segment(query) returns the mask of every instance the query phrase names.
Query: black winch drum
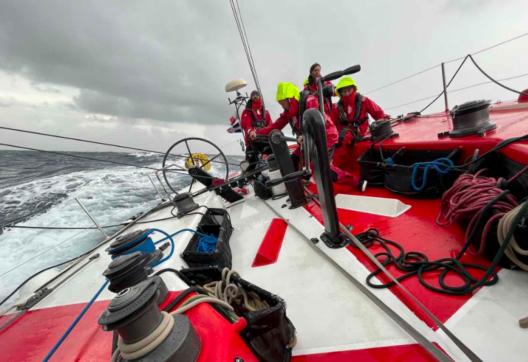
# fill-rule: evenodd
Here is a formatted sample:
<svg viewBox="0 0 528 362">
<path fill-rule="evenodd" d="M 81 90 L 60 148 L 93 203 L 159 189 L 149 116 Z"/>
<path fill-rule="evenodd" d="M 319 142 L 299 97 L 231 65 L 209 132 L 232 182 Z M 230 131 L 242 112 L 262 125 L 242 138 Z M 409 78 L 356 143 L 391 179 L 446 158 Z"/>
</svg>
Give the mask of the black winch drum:
<svg viewBox="0 0 528 362">
<path fill-rule="evenodd" d="M 496 128 L 495 124 L 491 122 L 489 108 L 491 102 L 488 100 L 477 100 L 458 105 L 453 108 L 451 112 L 453 126 L 453 130 L 449 132 L 449 137 L 462 137 L 472 135 L 481 135 Z"/>
</svg>

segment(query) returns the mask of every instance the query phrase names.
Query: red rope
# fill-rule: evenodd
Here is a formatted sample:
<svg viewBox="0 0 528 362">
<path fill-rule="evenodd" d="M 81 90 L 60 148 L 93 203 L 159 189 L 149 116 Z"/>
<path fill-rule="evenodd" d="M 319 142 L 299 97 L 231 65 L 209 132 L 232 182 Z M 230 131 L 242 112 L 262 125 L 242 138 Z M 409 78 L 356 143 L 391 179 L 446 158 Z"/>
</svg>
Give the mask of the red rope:
<svg viewBox="0 0 528 362">
<path fill-rule="evenodd" d="M 444 225 L 456 222 L 467 222 L 466 235 L 467 240 L 482 212 L 484 207 L 494 198 L 504 191 L 499 185 L 506 181 L 506 185 L 518 178 L 523 173 L 528 170 L 528 165 L 520 171 L 507 181 L 501 178 L 497 179 L 480 175 L 485 171 L 485 169 L 478 171 L 475 175 L 467 174 L 463 174 L 457 178 L 452 187 L 444 193 L 441 203 L 441 209 L 437 219 L 437 224 Z M 515 196 L 508 194 L 502 199 L 493 204 L 491 209 L 492 215 L 487 221 L 482 230 L 480 241 L 477 248 L 477 254 L 482 253 L 485 249 L 488 233 L 492 225 L 496 222 L 508 212 L 517 206 L 518 202 Z"/>
</svg>

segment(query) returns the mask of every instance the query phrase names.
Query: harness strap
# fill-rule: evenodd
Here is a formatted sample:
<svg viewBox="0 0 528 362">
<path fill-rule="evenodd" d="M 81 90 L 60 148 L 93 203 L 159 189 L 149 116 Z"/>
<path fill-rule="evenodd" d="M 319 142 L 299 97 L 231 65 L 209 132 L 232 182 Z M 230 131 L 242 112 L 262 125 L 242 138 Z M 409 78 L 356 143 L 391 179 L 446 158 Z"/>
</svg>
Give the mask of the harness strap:
<svg viewBox="0 0 528 362">
<path fill-rule="evenodd" d="M 255 128 L 259 129 L 265 127 L 266 123 L 265 116 L 265 112 L 262 117 L 263 118 L 259 118 L 256 111 L 252 109 L 250 109 L 252 118 L 252 127 Z"/>
</svg>

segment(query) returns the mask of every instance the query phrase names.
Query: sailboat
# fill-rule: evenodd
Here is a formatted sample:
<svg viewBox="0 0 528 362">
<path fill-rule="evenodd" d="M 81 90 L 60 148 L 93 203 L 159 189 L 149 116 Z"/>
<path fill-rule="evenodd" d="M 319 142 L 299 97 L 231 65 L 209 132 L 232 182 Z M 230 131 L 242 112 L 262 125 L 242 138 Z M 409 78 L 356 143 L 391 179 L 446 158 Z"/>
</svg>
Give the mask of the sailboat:
<svg viewBox="0 0 528 362">
<path fill-rule="evenodd" d="M 526 361 L 528 278 L 528 202 L 528 93 L 524 90 L 515 101 L 493 103 L 478 99 L 435 113 L 410 113 L 393 119 L 373 122 L 368 137 L 356 142 L 342 166 L 360 179 L 362 186 L 331 183 L 330 159 L 327 153 L 323 109 L 309 109 L 302 114 L 305 163 L 301 169 L 295 169 L 289 154 L 296 141 L 276 130 L 268 137 L 269 149 L 253 164 L 243 161 L 239 171 L 232 172 L 229 159 L 212 140 L 185 137 L 169 148 L 156 175 L 171 197 L 129 221 L 121 229 L 81 255 L 33 274 L 0 303 L 0 359 L 7 361 L 67 360 L 98 361 L 380 361 L 486 360 Z M 240 91 L 247 82 L 235 81 L 226 85 L 226 90 L 237 94 L 235 105 L 245 104 Z M 328 74 L 319 82 L 330 81 L 361 70 L 358 65 Z M 186 188 L 174 181 L 184 173 L 192 181 Z M 447 96 L 447 83 L 441 95 Z"/>
</svg>

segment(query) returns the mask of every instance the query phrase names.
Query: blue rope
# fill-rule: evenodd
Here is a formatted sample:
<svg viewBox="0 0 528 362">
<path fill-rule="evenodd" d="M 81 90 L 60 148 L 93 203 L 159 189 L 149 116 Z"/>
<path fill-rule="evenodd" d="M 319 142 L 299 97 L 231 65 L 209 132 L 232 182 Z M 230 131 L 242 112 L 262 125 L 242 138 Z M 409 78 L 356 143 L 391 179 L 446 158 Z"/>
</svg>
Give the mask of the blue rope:
<svg viewBox="0 0 528 362">
<path fill-rule="evenodd" d="M 394 165 L 395 164 L 394 160 L 390 157 L 387 158 L 383 160 L 385 164 L 389 165 L 390 166 Z"/>
<path fill-rule="evenodd" d="M 107 286 L 109 282 L 107 280 L 94 295 L 91 299 L 85 306 L 79 314 L 64 333 L 44 358 L 42 362 L 47 362 L 57 350 L 64 341 L 72 331 L 84 315 L 93 304 L 99 296 L 104 290 Z"/>
<path fill-rule="evenodd" d="M 211 254 L 212 253 L 216 250 L 217 238 L 213 235 L 202 235 L 198 241 L 197 248 L 198 252 Z"/>
<path fill-rule="evenodd" d="M 418 162 L 413 164 L 412 166 L 411 187 L 416 191 L 422 191 L 426 186 L 428 173 L 430 169 L 436 170 L 438 174 L 447 174 L 454 165 L 453 161 L 451 159 L 443 157 L 429 162 Z M 421 177 L 421 182 L 419 186 L 416 182 L 418 178 L 419 170 L 423 170 Z"/>
<path fill-rule="evenodd" d="M 215 236 L 211 235 L 206 235 L 193 229 L 185 228 L 178 231 L 170 235 L 161 229 L 151 228 L 147 234 L 148 235 L 154 232 L 158 232 L 164 235 L 165 237 L 153 243 L 156 245 L 168 239 L 171 244 L 171 249 L 170 254 L 158 262 L 158 265 L 171 258 L 175 249 L 175 244 L 173 238 L 173 236 L 183 232 L 191 232 L 200 236 L 198 247 L 199 249 L 201 241 L 206 246 L 202 246 L 204 252 L 213 252 L 215 249 L 217 240 Z M 94 295 L 60 338 L 44 358 L 43 362 L 49 361 L 50 359 L 64 341 L 93 304 L 109 283 L 107 280 Z"/>
<path fill-rule="evenodd" d="M 204 234 L 193 229 L 188 228 L 184 228 L 170 235 L 163 231 L 158 229 L 151 229 L 149 230 L 157 231 L 165 235 L 165 237 L 155 242 L 155 245 L 159 244 L 167 239 L 169 239 L 172 245 L 170 254 L 159 262 L 161 263 L 167 260 L 173 255 L 174 249 L 174 242 L 172 237 L 180 233 L 185 232 L 190 232 L 195 234 L 199 236 L 200 238 L 197 245 L 197 251 L 205 253 L 212 253 L 216 250 L 217 239 L 214 235 L 210 235 Z"/>
</svg>

